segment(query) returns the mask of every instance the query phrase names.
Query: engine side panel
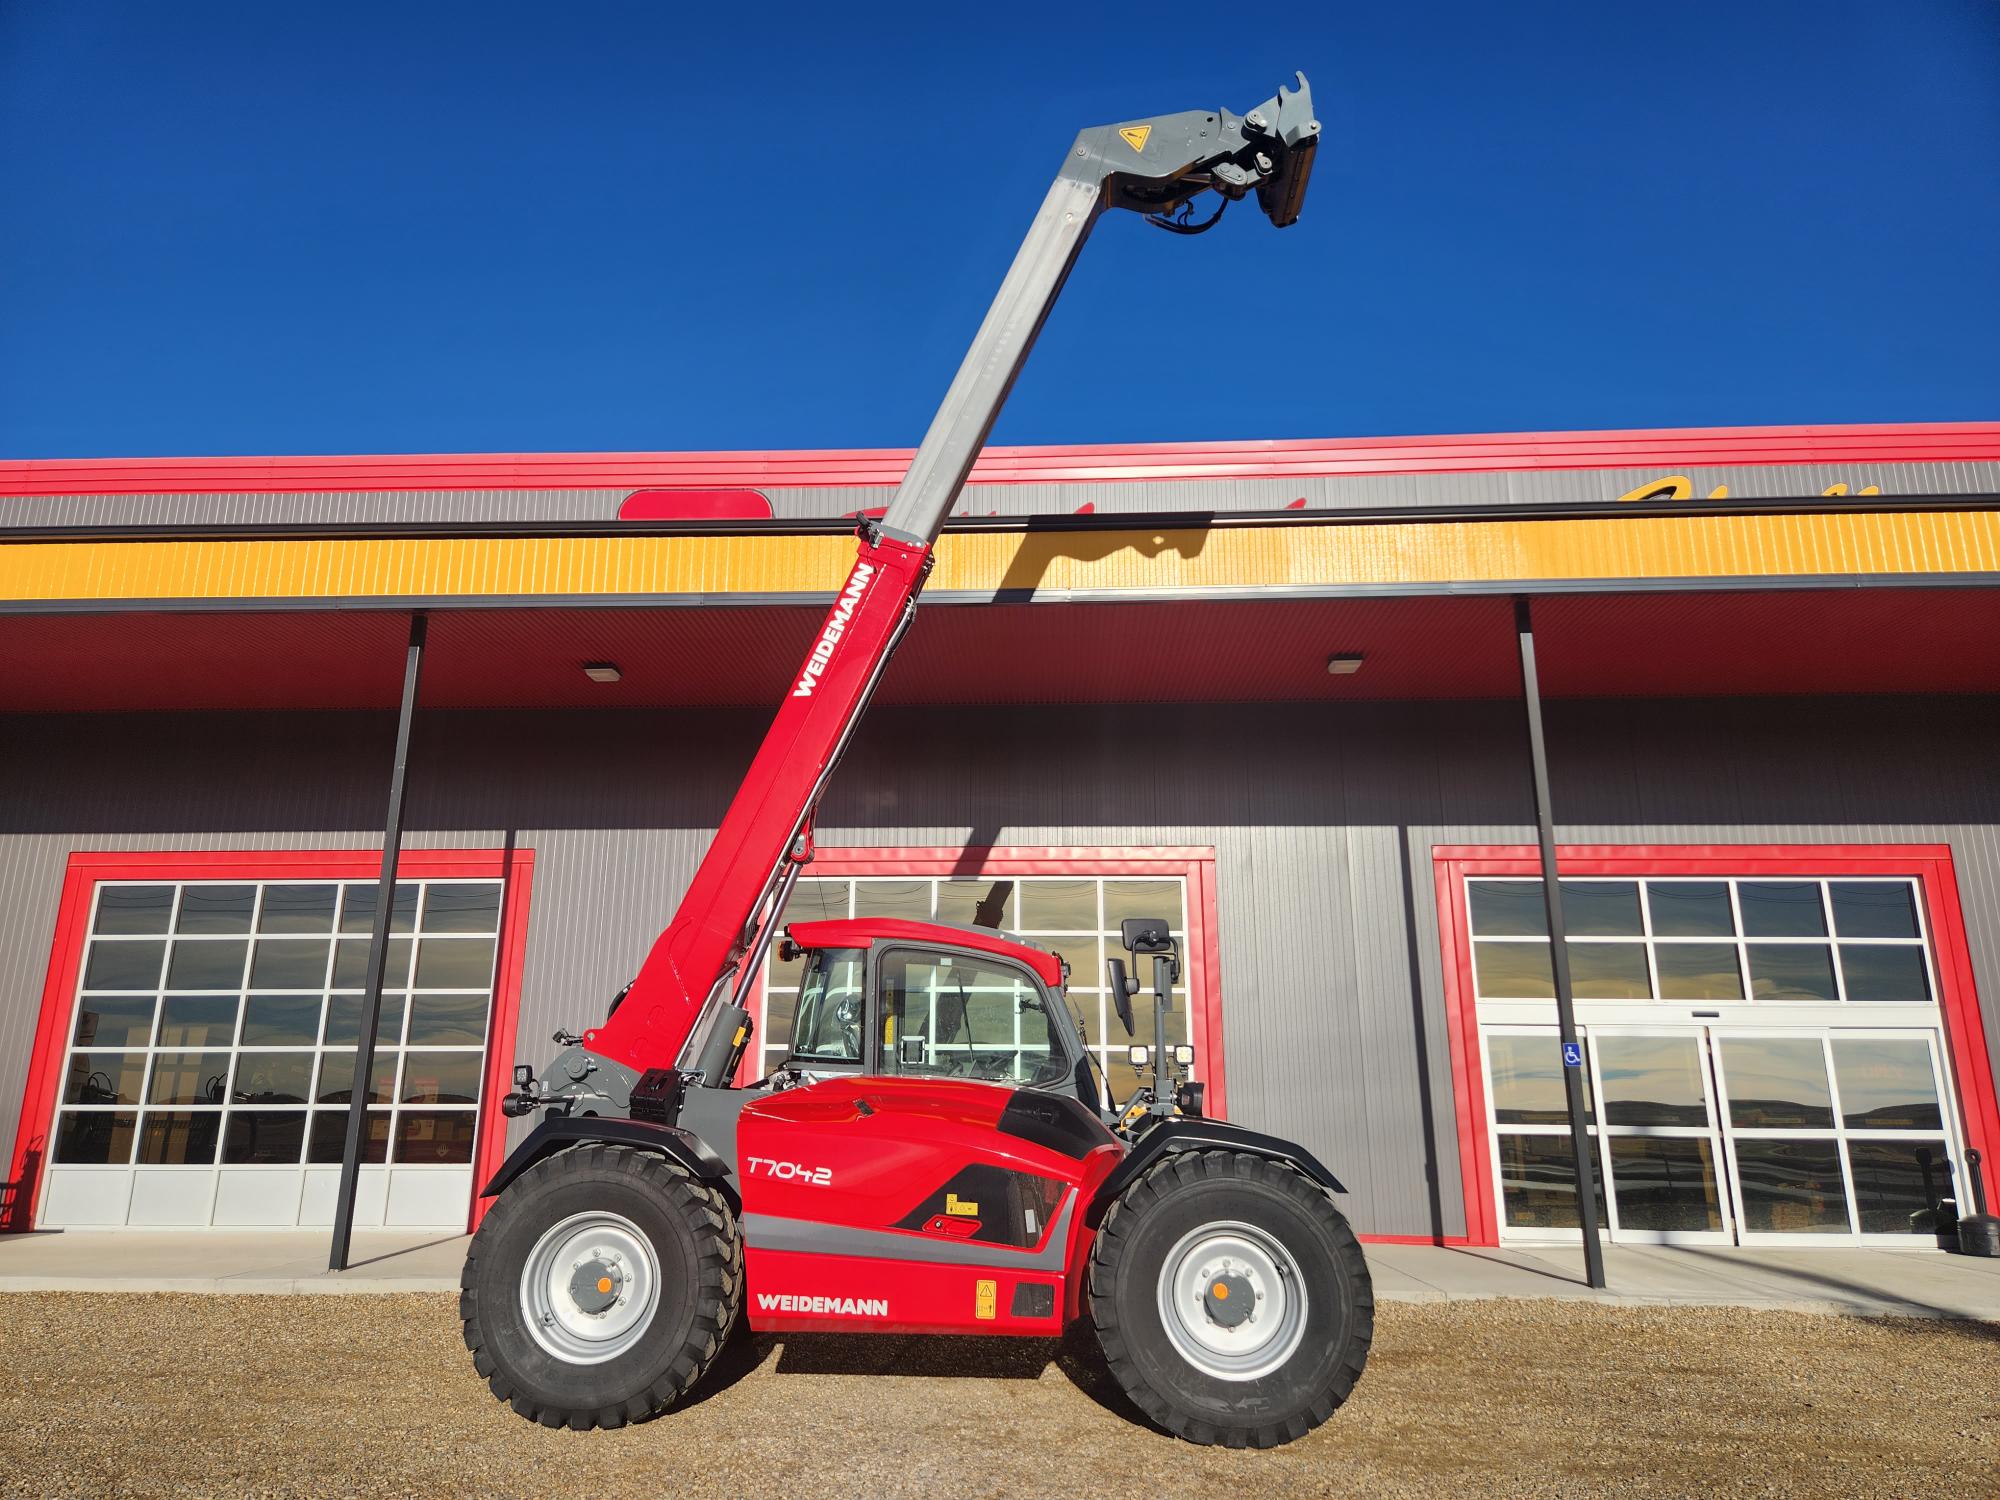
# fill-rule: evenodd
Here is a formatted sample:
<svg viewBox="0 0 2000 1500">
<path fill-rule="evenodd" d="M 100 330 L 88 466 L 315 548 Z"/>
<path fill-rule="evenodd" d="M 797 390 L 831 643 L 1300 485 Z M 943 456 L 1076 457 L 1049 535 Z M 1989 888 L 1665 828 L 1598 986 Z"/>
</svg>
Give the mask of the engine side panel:
<svg viewBox="0 0 2000 1500">
<path fill-rule="evenodd" d="M 1120 1159 L 1123 1147 L 1106 1131 L 1093 1140 L 1079 1125 L 1058 1127 L 1045 1118 L 1045 1094 L 968 1080 L 845 1077 L 767 1095 L 745 1106 L 738 1121 L 737 1148 L 748 1280 L 746 1308 L 753 1329 L 1051 1334 L 1079 1305 L 1072 1271 L 1090 1240 L 1082 1209 Z"/>
</svg>

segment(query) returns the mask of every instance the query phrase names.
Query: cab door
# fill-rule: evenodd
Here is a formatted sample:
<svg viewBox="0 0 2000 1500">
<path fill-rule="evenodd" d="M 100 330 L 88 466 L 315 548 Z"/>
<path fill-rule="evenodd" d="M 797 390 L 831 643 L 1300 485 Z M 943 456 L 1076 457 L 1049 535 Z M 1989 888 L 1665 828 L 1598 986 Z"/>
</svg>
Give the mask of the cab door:
<svg viewBox="0 0 2000 1500">
<path fill-rule="evenodd" d="M 867 1070 L 888 1076 L 967 1079 L 1036 1088 L 1061 1088 L 1073 1081 L 1076 1066 L 1068 1031 L 1056 1009 L 1059 1003 L 1024 966 L 994 955 L 919 945 L 884 945 L 873 952 L 871 968 L 875 1006 L 874 1047 Z"/>
</svg>

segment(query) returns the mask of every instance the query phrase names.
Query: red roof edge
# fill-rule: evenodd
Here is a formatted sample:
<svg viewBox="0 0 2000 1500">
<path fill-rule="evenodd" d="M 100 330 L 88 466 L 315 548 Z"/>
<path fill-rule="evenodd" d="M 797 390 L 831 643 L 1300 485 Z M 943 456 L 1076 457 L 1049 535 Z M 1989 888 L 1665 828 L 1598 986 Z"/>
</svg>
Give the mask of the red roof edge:
<svg viewBox="0 0 2000 1500">
<path fill-rule="evenodd" d="M 1266 478 L 1623 468 L 1674 470 L 1691 466 L 2000 460 L 2000 421 L 1596 431 L 1148 444 L 995 447 L 985 450 L 970 476 L 975 483 Z M 899 482 L 913 452 L 908 449 L 747 452 L 392 455 L 0 460 L 0 496 L 48 496 L 77 494 L 695 488 L 892 485 Z"/>
</svg>

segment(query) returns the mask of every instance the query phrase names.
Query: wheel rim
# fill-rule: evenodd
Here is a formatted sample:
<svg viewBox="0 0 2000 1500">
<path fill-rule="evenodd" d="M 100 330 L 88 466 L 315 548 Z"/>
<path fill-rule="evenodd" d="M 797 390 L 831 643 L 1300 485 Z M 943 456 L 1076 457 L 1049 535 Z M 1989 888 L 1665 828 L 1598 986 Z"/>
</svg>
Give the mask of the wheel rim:
<svg viewBox="0 0 2000 1500">
<path fill-rule="evenodd" d="M 1159 1312 L 1170 1341 L 1186 1361 L 1210 1377 L 1235 1381 L 1255 1380 L 1281 1367 L 1297 1349 L 1304 1335 L 1308 1301 L 1302 1274 L 1295 1258 L 1277 1238 L 1247 1223 L 1231 1221 L 1202 1225 L 1181 1238 L 1165 1258 L 1158 1287 Z"/>
<path fill-rule="evenodd" d="M 661 1282 L 658 1259 L 650 1240 L 633 1222 L 615 1213 L 596 1211 L 569 1216 L 544 1232 L 528 1255 L 521 1278 L 521 1307 L 530 1335 L 549 1354 L 571 1364 L 598 1364 L 631 1350 L 642 1339 L 657 1313 Z"/>
</svg>

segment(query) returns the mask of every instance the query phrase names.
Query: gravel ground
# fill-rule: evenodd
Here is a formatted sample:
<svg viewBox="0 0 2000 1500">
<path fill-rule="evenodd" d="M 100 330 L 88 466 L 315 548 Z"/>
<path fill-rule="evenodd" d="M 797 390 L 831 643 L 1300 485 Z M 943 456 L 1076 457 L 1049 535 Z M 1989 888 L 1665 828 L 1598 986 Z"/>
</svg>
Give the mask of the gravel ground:
<svg viewBox="0 0 2000 1500">
<path fill-rule="evenodd" d="M 1024 1496 L 1140 1489 L 1183 1497 L 1600 1493 L 1792 1495 L 1993 1494 L 2000 1465 L 2000 1325 L 1703 1309 L 1601 1308 L 1545 1301 L 1382 1305 L 1371 1366 L 1349 1405 L 1305 1441 L 1263 1454 L 1190 1447 L 1140 1425 L 1119 1404 L 1083 1342 L 841 1337 L 739 1340 L 693 1402 L 644 1427 L 583 1435 L 539 1430 L 496 1403 L 470 1371 L 450 1296 L 13 1295 L 0 1299 L 0 1487 L 14 1494 L 439 1494 L 749 1497 Z"/>
</svg>

